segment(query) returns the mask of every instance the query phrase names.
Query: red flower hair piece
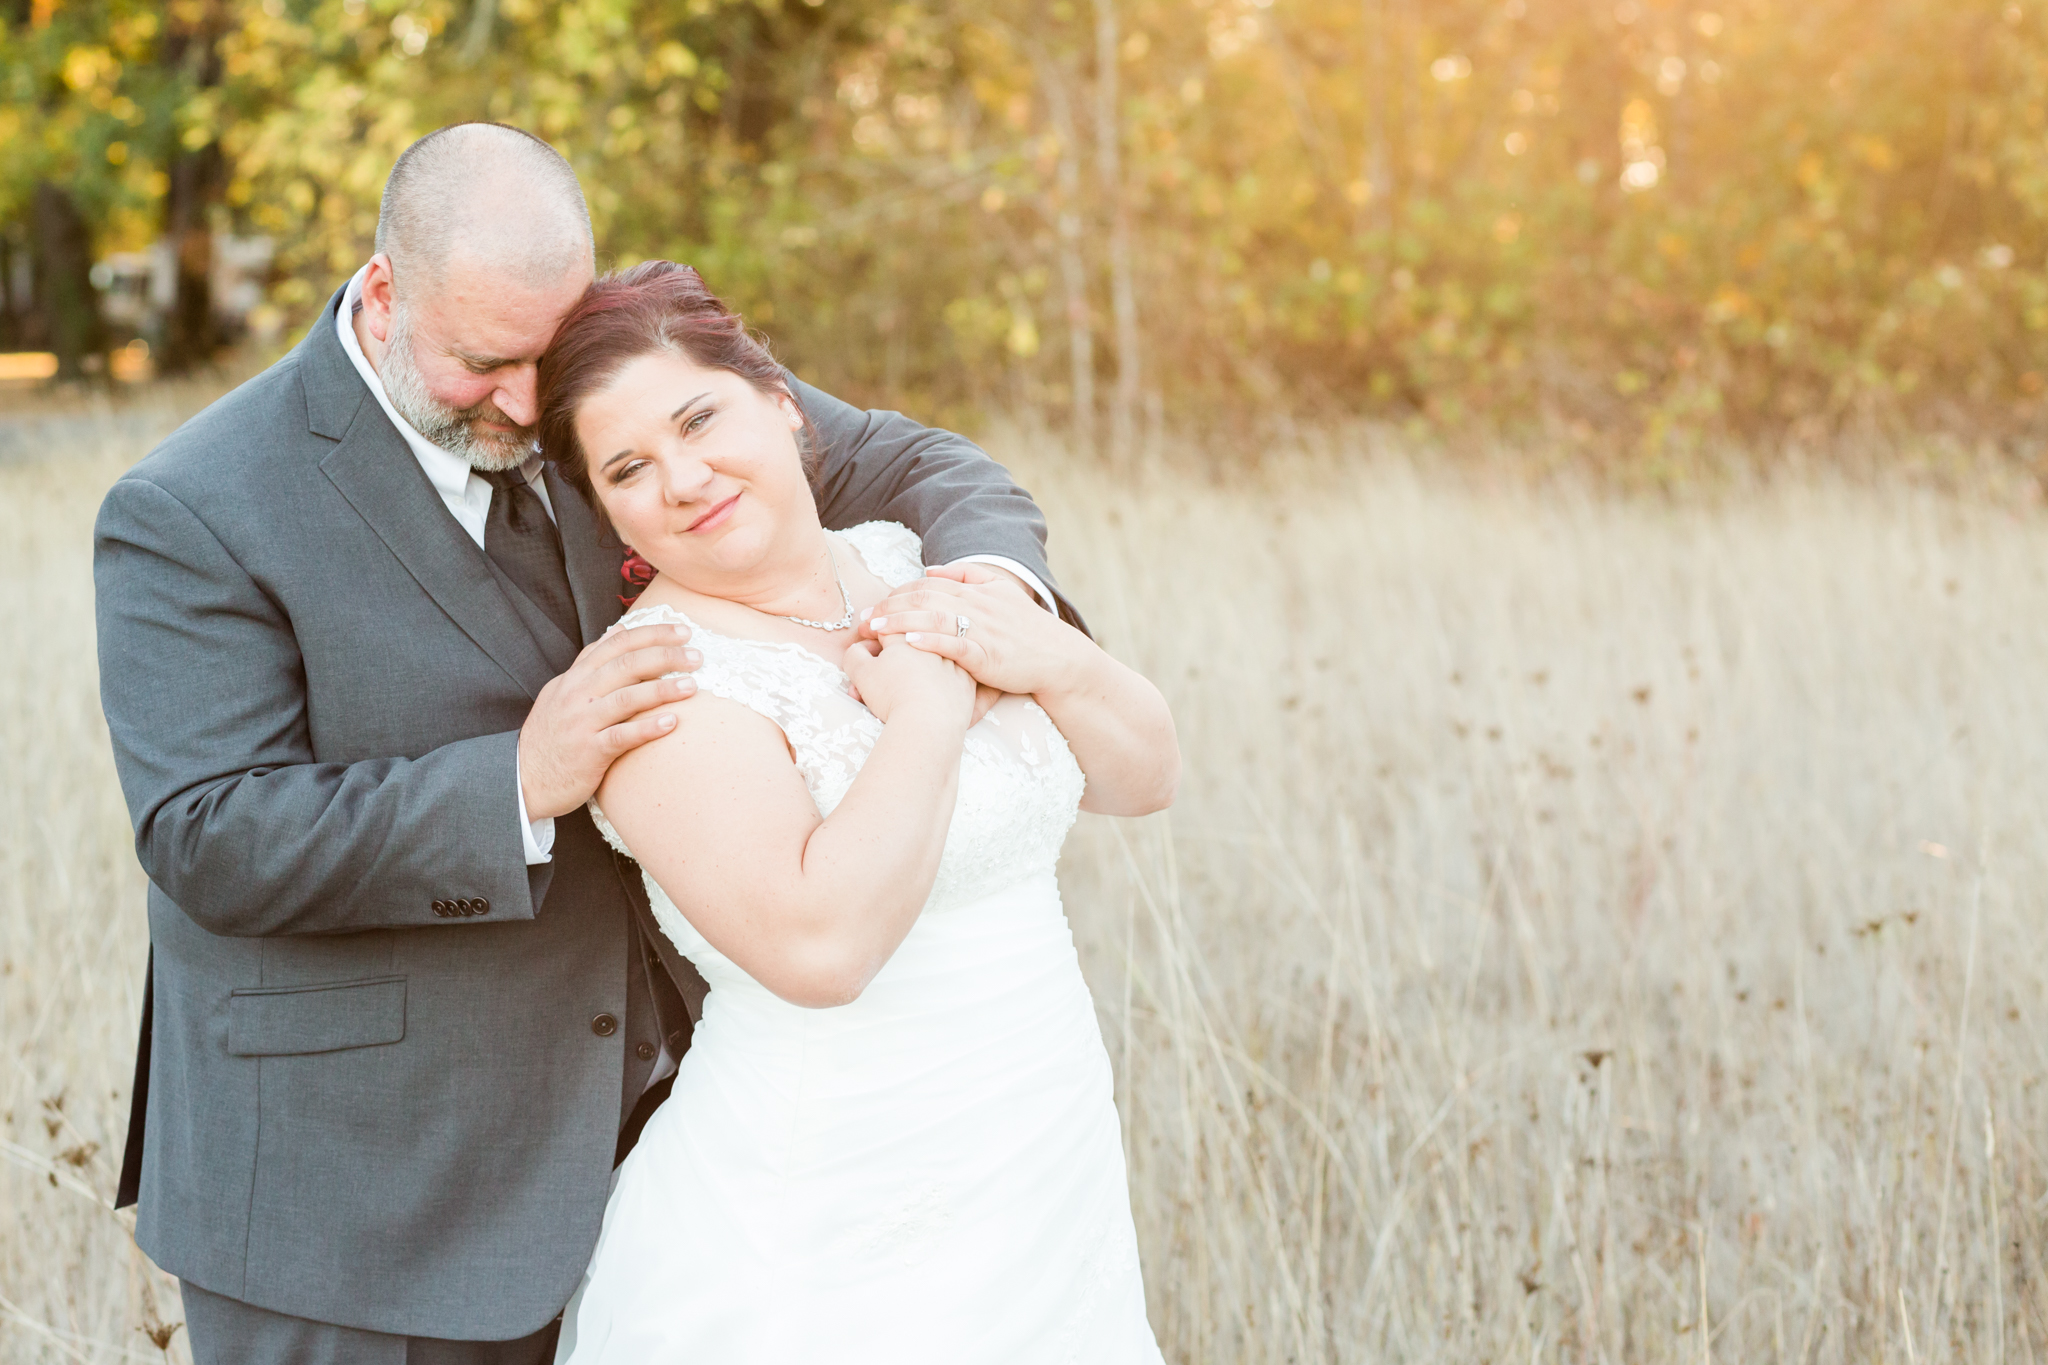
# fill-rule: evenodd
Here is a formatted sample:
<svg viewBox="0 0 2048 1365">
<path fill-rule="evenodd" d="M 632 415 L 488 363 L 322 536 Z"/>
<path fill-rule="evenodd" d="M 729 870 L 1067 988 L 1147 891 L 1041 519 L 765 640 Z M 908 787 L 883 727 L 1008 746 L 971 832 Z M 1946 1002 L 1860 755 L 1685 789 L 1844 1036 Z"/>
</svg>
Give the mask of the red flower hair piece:
<svg viewBox="0 0 2048 1365">
<path fill-rule="evenodd" d="M 621 605 L 629 608 L 656 575 L 655 567 L 628 546 L 619 572 L 628 590 L 620 595 Z"/>
</svg>

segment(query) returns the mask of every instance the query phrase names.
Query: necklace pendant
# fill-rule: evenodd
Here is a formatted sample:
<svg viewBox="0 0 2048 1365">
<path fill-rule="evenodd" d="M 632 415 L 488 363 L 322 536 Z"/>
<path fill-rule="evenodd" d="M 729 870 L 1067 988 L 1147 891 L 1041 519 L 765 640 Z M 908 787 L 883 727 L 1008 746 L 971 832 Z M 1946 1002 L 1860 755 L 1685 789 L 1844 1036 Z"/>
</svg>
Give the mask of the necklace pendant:
<svg viewBox="0 0 2048 1365">
<path fill-rule="evenodd" d="M 838 570 L 836 558 L 831 558 L 835 582 L 842 598 L 843 616 L 834 622 L 819 621 L 786 614 L 780 618 L 805 627 L 833 633 L 846 629 L 854 624 L 854 615 L 848 591 Z"/>
</svg>

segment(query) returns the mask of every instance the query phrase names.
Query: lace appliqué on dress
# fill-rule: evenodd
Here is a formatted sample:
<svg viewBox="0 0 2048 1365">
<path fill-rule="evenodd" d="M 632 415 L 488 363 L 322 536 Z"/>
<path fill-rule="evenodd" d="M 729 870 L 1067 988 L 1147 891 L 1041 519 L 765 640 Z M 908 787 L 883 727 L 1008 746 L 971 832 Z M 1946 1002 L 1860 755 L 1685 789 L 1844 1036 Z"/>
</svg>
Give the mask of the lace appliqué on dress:
<svg viewBox="0 0 2048 1365">
<path fill-rule="evenodd" d="M 1027 698 L 1005 697 L 965 737 L 958 799 L 927 912 L 956 906 L 1037 873 L 1051 871 L 1077 810 L 1085 781 L 1063 738 L 1040 707 Z M 688 625 L 703 662 L 693 675 L 699 691 L 745 705 L 780 727 L 820 814 L 828 816 L 846 794 L 882 730 L 882 723 L 851 695 L 845 673 L 798 643 L 737 638 L 704 629 L 671 607 L 656 605 L 629 612 L 612 629 L 656 623 Z M 920 542 L 915 533 L 897 523 L 871 522 L 838 533 L 877 577 L 894 588 L 924 575 Z M 657 918 L 692 961 L 716 950 L 681 923 L 684 919 L 650 878 L 647 886 Z M 631 855 L 594 801 L 590 810 L 601 833 L 613 846 Z"/>
</svg>

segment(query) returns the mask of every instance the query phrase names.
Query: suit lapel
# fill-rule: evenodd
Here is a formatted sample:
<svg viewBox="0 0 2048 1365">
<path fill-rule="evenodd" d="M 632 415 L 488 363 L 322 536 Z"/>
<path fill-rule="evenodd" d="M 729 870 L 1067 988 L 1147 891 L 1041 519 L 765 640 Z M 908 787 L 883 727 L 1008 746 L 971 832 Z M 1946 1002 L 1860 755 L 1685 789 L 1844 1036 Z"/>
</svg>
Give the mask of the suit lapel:
<svg viewBox="0 0 2048 1365">
<path fill-rule="evenodd" d="M 334 308 L 332 303 L 302 346 L 301 366 L 312 431 L 338 437 L 338 445 L 320 463 L 321 470 L 439 607 L 531 697 L 556 674 L 496 580 L 493 565 L 450 514 L 407 445 L 364 386 L 334 332 Z M 354 410 L 345 420 L 340 409 L 353 399 Z M 353 394 L 335 371 L 344 368 Z"/>
<path fill-rule="evenodd" d="M 552 460 L 542 466 L 550 503 L 561 537 L 568 576 L 585 644 L 596 641 L 624 612 L 618 596 L 623 549 L 616 535 L 603 527 L 578 491 L 560 476 Z"/>
</svg>

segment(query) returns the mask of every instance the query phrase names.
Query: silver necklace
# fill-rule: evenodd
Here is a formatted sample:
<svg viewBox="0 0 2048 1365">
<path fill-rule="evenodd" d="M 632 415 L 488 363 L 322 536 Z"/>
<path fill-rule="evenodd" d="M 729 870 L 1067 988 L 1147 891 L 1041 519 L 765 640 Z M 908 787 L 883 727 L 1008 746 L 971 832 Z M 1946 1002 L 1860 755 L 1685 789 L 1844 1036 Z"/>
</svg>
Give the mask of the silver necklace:
<svg viewBox="0 0 2048 1365">
<path fill-rule="evenodd" d="M 842 600 L 843 614 L 838 620 L 830 622 L 814 620 L 792 615 L 782 615 L 781 618 L 802 626 L 827 632 L 837 632 L 852 626 L 854 622 L 854 614 L 849 595 L 839 571 L 836 558 L 827 544 L 828 561 L 831 565 L 835 582 Z"/>
</svg>

